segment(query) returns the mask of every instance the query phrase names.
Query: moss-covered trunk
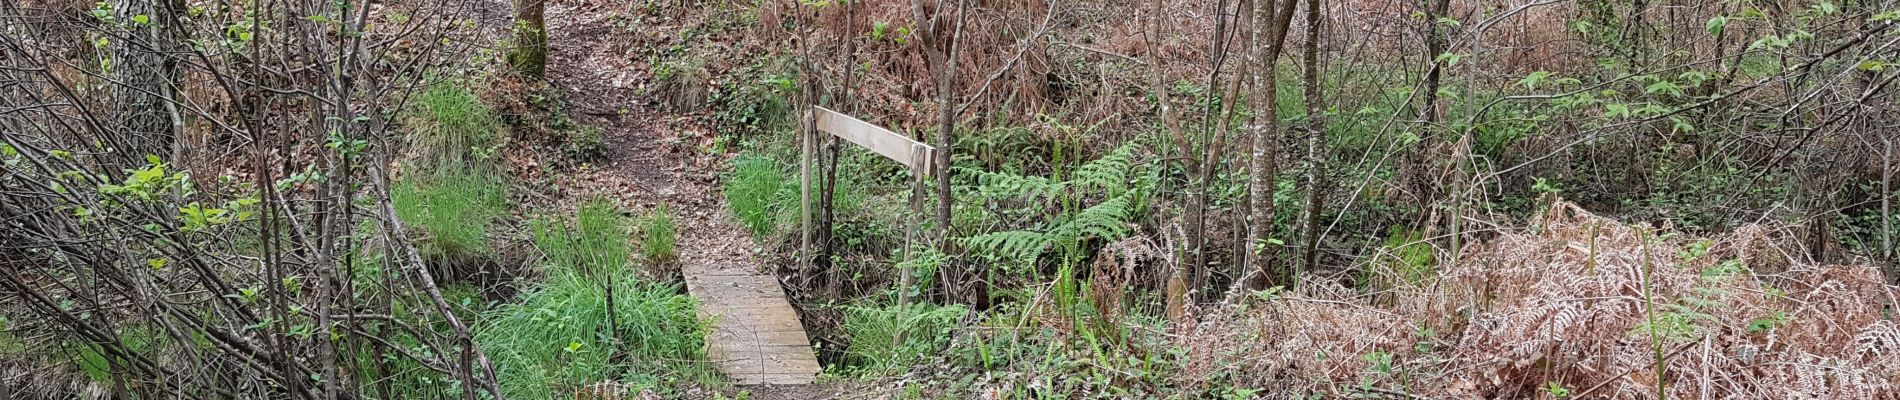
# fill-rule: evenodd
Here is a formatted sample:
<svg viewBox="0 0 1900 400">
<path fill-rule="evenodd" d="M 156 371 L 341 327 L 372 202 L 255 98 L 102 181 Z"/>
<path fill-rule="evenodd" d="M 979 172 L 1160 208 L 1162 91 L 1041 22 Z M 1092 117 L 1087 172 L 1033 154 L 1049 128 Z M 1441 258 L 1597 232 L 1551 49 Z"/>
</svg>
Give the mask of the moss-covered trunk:
<svg viewBox="0 0 1900 400">
<path fill-rule="evenodd" d="M 534 80 L 541 80 L 545 75 L 548 52 L 548 39 L 545 20 L 545 0 L 516 0 L 516 18 L 514 26 L 513 41 L 514 46 L 508 56 L 509 63 L 524 77 Z"/>
</svg>

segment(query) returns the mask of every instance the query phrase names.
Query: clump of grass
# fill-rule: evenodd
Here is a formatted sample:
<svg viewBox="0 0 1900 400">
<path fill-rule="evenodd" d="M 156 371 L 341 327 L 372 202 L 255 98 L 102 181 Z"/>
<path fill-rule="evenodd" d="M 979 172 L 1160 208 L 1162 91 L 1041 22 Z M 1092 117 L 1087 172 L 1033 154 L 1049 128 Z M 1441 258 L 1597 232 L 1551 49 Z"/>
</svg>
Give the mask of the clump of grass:
<svg viewBox="0 0 1900 400">
<path fill-rule="evenodd" d="M 768 158 L 747 155 L 734 161 L 732 170 L 725 180 L 724 194 L 733 213 L 755 236 L 766 236 L 775 232 L 777 220 L 793 197 L 797 187 L 784 172 L 777 162 Z"/>
<path fill-rule="evenodd" d="M 593 383 L 611 381 L 655 388 L 680 380 L 702 381 L 713 376 L 704 364 L 704 322 L 697 318 L 693 299 L 680 294 L 676 285 L 652 282 L 625 273 L 631 253 L 626 220 L 611 203 L 596 199 L 583 205 L 573 219 L 543 218 L 531 222 L 535 244 L 544 254 L 549 279 L 526 290 L 517 303 L 505 305 L 485 315 L 476 338 L 494 359 L 502 388 L 509 398 L 543 399 Z"/>
<path fill-rule="evenodd" d="M 631 250 L 626 241 L 627 227 L 624 219 L 614 205 L 604 200 L 596 199 L 588 202 L 579 209 L 571 227 L 560 221 L 543 218 L 530 221 L 536 246 L 546 254 L 546 265 L 554 274 L 576 274 L 587 277 L 622 273 L 630 260 Z"/>
<path fill-rule="evenodd" d="M 1380 277 L 1388 287 L 1403 284 L 1417 284 L 1435 275 L 1434 255 L 1429 244 L 1424 241 L 1423 232 L 1400 226 L 1394 226 L 1389 229 L 1389 234 L 1381 249 L 1389 258 L 1382 266 L 1383 273 L 1388 276 Z"/>
<path fill-rule="evenodd" d="M 497 177 L 468 168 L 447 168 L 433 174 L 409 179 L 392 187 L 391 200 L 399 218 L 411 226 L 412 231 L 423 233 L 420 250 L 425 257 L 441 260 L 451 260 L 483 257 L 489 254 L 488 229 L 492 222 L 506 214 L 507 205 L 505 187 Z"/>
<path fill-rule="evenodd" d="M 677 234 L 675 224 L 675 218 L 666 205 L 662 204 L 643 217 L 639 223 L 639 229 L 642 259 L 652 266 L 659 266 L 672 265 L 678 261 L 677 242 Z"/>
<path fill-rule="evenodd" d="M 928 304 L 912 304 L 907 306 L 888 305 L 876 306 L 849 306 L 844 308 L 844 330 L 849 339 L 849 346 L 846 353 L 846 361 L 868 372 L 902 372 L 896 370 L 913 364 L 920 355 L 933 353 L 948 343 L 951 331 L 969 311 L 961 305 L 940 306 Z"/>
<path fill-rule="evenodd" d="M 677 112 L 696 111 L 704 108 L 712 92 L 707 84 L 713 78 L 699 57 L 688 57 L 662 63 L 655 69 L 655 78 L 659 84 L 659 92 L 663 103 L 671 110 Z"/>
<path fill-rule="evenodd" d="M 419 155 L 426 165 L 462 165 L 489 158 L 499 147 L 505 132 L 504 124 L 491 107 L 469 90 L 469 86 L 453 81 L 436 81 L 419 94 L 406 119 L 412 134 L 412 144 L 420 150 Z"/>
<path fill-rule="evenodd" d="M 696 318 L 693 299 L 678 294 L 675 285 L 654 283 L 630 277 L 614 280 L 612 286 L 574 274 L 555 274 L 542 284 L 524 293 L 519 303 L 507 305 L 485 315 L 475 338 L 494 360 L 501 387 L 510 399 L 552 399 L 553 395 L 596 382 L 613 381 L 658 387 L 676 381 L 704 381 L 713 376 L 705 365 L 704 342 L 705 324 Z"/>
</svg>

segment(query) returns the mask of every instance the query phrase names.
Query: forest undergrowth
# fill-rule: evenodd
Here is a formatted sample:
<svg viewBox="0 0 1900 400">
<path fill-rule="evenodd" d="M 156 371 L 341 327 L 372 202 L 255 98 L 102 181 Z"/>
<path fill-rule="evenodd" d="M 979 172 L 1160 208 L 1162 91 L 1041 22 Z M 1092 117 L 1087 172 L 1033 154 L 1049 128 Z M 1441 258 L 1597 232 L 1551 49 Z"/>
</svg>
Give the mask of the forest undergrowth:
<svg viewBox="0 0 1900 400">
<path fill-rule="evenodd" d="M 0 399 L 291 398 L 299 399 L 708 398 L 1306 398 L 1900 399 L 1895 162 L 1900 10 L 1889 2 L 1568 0 L 1556 1 L 1169 0 L 1116 2 L 914 0 L 646 2 L 443 0 L 268 2 L 237 7 L 182 2 L 30 0 L 0 4 Z M 681 282 L 685 262 L 764 263 L 790 296 L 825 370 L 813 386 L 733 387 L 708 358 L 708 323 Z M 916 170 L 810 128 L 803 117 L 816 105 L 848 114 L 931 148 L 939 161 Z"/>
</svg>

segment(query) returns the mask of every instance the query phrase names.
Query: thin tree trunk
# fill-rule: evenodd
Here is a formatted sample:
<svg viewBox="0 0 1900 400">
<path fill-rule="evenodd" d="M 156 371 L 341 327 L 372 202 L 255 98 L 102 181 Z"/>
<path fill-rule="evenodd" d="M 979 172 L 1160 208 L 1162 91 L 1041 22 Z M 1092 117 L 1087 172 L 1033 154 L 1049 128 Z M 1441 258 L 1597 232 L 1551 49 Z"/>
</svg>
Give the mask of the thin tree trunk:
<svg viewBox="0 0 1900 400">
<path fill-rule="evenodd" d="M 1190 154 L 1192 148 L 1181 128 L 1171 103 L 1170 95 L 1166 88 L 1159 55 L 1162 23 L 1163 3 L 1159 0 L 1152 0 L 1149 9 L 1149 25 L 1145 31 L 1146 52 L 1151 89 L 1157 100 L 1158 112 L 1177 152 L 1182 155 L 1184 171 L 1191 176 L 1198 176 L 1199 165 Z M 1170 321 L 1180 323 L 1186 314 L 1189 288 L 1200 285 L 1200 269 L 1196 267 L 1201 252 L 1200 241 L 1202 233 L 1197 226 L 1184 231 L 1188 245 L 1186 260 L 1177 263 L 1169 275 L 1165 288 L 1166 314 Z M 1188 200 L 1186 220 L 1197 221 L 1201 219 L 1201 211 L 1191 193 Z"/>
<path fill-rule="evenodd" d="M 1277 59 L 1283 48 L 1284 40 L 1296 0 L 1284 0 L 1276 11 L 1271 0 L 1256 0 L 1256 23 L 1253 30 L 1255 44 L 1253 63 L 1259 67 L 1253 75 L 1255 82 L 1250 103 L 1257 111 L 1256 120 L 1248 126 L 1251 157 L 1249 165 L 1250 184 L 1248 193 L 1247 228 L 1246 245 L 1248 255 L 1245 261 L 1250 275 L 1256 273 L 1278 280 L 1283 277 L 1272 266 L 1277 258 L 1279 245 L 1270 242 L 1275 228 L 1274 194 L 1277 182 L 1279 142 L 1276 100 L 1277 86 Z"/>
<path fill-rule="evenodd" d="M 835 271 L 836 267 L 831 260 L 835 250 L 834 230 L 835 218 L 835 195 L 838 172 L 837 165 L 841 150 L 840 138 L 829 137 L 822 160 L 826 163 L 821 169 L 823 176 L 823 188 L 820 194 L 820 208 L 822 212 L 820 217 L 817 244 L 819 248 L 815 269 L 825 274 L 827 279 L 825 286 L 829 294 L 836 295 L 839 288 L 841 271 Z M 844 43 L 841 64 L 847 66 L 855 65 L 855 15 L 856 1 L 845 4 L 845 34 L 839 36 Z M 842 93 L 838 101 L 839 109 L 852 114 L 856 114 L 851 95 L 854 82 L 855 68 L 842 68 L 843 78 Z"/>
<path fill-rule="evenodd" d="M 1882 194 L 1882 215 L 1883 227 L 1882 232 L 1883 258 L 1891 267 L 1896 264 L 1895 255 L 1895 248 L 1893 240 L 1894 222 L 1892 211 L 1892 189 L 1891 185 L 1893 170 L 1893 141 L 1891 137 L 1882 137 L 1883 145 Z M 1896 275 L 1900 275 L 1900 271 L 1895 271 Z"/>
<path fill-rule="evenodd" d="M 540 80 L 544 78 L 548 56 L 548 39 L 545 20 L 545 4 L 547 0 L 515 0 L 516 15 L 513 36 L 513 48 L 509 55 L 509 63 L 515 67 L 517 72 L 532 80 Z"/>
<path fill-rule="evenodd" d="M 950 168 L 957 105 L 954 102 L 953 89 L 956 72 L 957 41 L 964 21 L 965 3 L 957 1 L 950 32 L 943 32 L 935 19 L 928 16 L 923 0 L 911 0 L 914 22 L 921 27 L 920 45 L 925 55 L 928 69 L 935 77 L 940 110 L 935 156 L 932 161 L 937 182 L 937 199 L 936 218 L 938 225 L 937 244 L 940 252 L 946 255 L 954 254 L 951 232 L 952 199 Z M 943 287 L 946 299 L 957 299 L 961 292 L 958 287 L 959 272 L 954 257 L 938 268 L 940 283 Z M 944 0 L 940 0 L 938 4 L 940 15 L 942 10 Z"/>
<path fill-rule="evenodd" d="M 1304 97 L 1307 116 L 1307 191 L 1304 208 L 1302 213 L 1304 249 L 1300 258 L 1302 267 L 1309 272 L 1318 265 L 1317 253 L 1320 240 L 1320 217 L 1326 184 L 1326 122 L 1324 113 L 1326 108 L 1319 76 L 1320 65 L 1317 58 L 1319 33 L 1321 27 L 1320 0 L 1306 0 L 1306 45 L 1303 59 L 1306 65 L 1304 73 Z"/>
<path fill-rule="evenodd" d="M 817 140 L 815 99 L 818 88 L 814 69 L 811 65 L 810 29 L 800 29 L 798 44 L 799 57 L 797 65 L 802 81 L 800 85 L 801 90 L 798 100 L 800 109 L 805 110 L 798 129 L 801 148 L 799 163 L 800 185 L 800 243 L 797 255 L 799 275 L 808 279 L 813 271 L 814 229 L 812 214 L 812 174 L 811 167 L 816 150 Z M 798 7 L 794 18 L 805 19 L 804 7 Z"/>
<path fill-rule="evenodd" d="M 111 6 L 114 20 L 129 28 L 125 40 L 113 41 L 111 58 L 106 63 L 108 75 L 117 81 L 116 93 L 111 96 L 114 110 L 133 147 L 123 149 L 118 159 L 128 168 L 134 168 L 145 163 L 145 156 L 150 155 L 177 159 L 177 149 L 174 144 L 177 139 L 176 122 L 167 111 L 172 105 L 171 96 L 182 76 L 166 55 L 179 47 L 168 29 L 172 29 L 177 22 L 173 12 L 181 7 L 171 0 L 114 0 Z"/>
<path fill-rule="evenodd" d="M 1438 121 L 1437 102 L 1438 92 L 1441 86 L 1443 63 L 1437 61 L 1437 57 L 1447 51 L 1448 43 L 1447 34 L 1439 20 L 1447 16 L 1450 0 L 1428 0 L 1426 27 L 1426 45 L 1424 59 L 1428 61 L 1429 67 L 1424 78 L 1418 118 L 1428 125 Z"/>
</svg>

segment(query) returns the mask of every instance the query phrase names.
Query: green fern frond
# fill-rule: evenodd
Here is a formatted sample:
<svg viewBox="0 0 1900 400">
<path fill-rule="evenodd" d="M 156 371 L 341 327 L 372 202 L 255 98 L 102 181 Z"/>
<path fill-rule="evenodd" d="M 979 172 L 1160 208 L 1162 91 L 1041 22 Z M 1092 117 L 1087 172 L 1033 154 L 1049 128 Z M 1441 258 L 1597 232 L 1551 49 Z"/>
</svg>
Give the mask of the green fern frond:
<svg viewBox="0 0 1900 400">
<path fill-rule="evenodd" d="M 985 198 L 996 199 L 1011 199 L 1036 200 L 1054 197 L 1063 192 L 1069 183 L 1054 181 L 1046 177 L 1015 175 L 1017 174 L 1000 173 L 969 169 L 960 172 L 975 176 L 977 180 L 979 193 Z"/>
<path fill-rule="evenodd" d="M 1007 261 L 1023 264 L 1033 263 L 1036 259 L 1051 243 L 1052 236 L 1041 232 L 1025 230 L 996 232 L 967 237 L 963 239 L 964 245 L 971 250 L 980 254 L 987 254 L 996 256 Z"/>
<path fill-rule="evenodd" d="M 1071 182 L 1088 189 L 1097 189 L 1108 190 L 1115 194 L 1119 194 L 1117 190 L 1129 187 L 1129 173 L 1134 162 L 1134 158 L 1137 142 L 1131 142 L 1103 156 L 1080 166 L 1075 169 Z"/>
<path fill-rule="evenodd" d="M 1130 194 L 1125 194 L 1107 200 L 1083 210 L 1051 231 L 1052 241 L 1066 245 L 1074 245 L 1087 238 L 1100 238 L 1106 240 L 1115 240 L 1123 238 L 1132 231 L 1130 227 Z"/>
</svg>

